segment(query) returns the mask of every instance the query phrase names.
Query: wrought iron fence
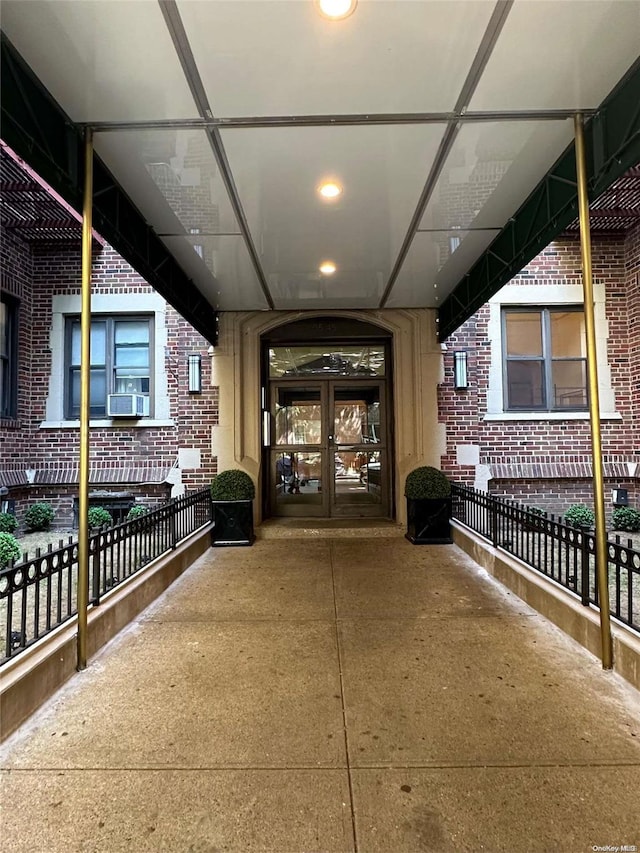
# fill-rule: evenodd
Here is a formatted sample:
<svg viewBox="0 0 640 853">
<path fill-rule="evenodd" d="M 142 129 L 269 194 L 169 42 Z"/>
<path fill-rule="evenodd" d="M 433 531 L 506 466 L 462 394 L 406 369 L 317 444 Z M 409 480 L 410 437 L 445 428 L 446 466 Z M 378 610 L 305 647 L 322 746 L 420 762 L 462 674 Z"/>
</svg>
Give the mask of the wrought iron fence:
<svg viewBox="0 0 640 853">
<path fill-rule="evenodd" d="M 579 597 L 583 605 L 598 604 L 598 593 L 595 568 L 595 538 L 592 532 L 566 524 L 561 517 L 554 517 L 504 498 L 499 498 L 455 483 L 452 487 L 453 499 L 453 517 L 499 547 L 510 553 Z M 640 632 L 640 551 L 635 550 L 631 538 L 624 544 L 619 535 L 608 536 L 607 554 L 610 606 L 612 616 Z"/>
<path fill-rule="evenodd" d="M 54 551 L 52 544 L 44 554 L 38 549 L 31 559 L 26 553 L 20 562 L 0 570 L 0 666 L 76 614 L 76 598 L 78 574 L 78 543 L 70 540 L 66 543 L 61 541 Z M 89 537 L 89 597 L 91 606 L 99 605 L 102 596 L 137 572 L 151 561 L 174 548 L 185 538 L 211 520 L 211 500 L 209 488 L 181 496 L 160 507 L 134 519 L 99 531 Z"/>
</svg>

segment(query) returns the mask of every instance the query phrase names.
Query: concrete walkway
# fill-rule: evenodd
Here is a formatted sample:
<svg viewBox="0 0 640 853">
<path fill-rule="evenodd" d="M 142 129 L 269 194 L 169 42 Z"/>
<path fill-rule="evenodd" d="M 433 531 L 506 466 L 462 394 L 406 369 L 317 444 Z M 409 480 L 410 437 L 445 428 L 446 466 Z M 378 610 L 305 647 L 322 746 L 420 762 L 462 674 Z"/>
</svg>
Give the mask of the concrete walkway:
<svg viewBox="0 0 640 853">
<path fill-rule="evenodd" d="M 467 851 L 591 851 L 640 845 L 640 696 L 616 676 L 602 672 L 598 661 L 485 575 L 455 546 L 414 547 L 398 536 L 357 538 L 262 539 L 252 548 L 212 549 L 187 571 L 168 592 L 2 747 L 2 800 L 0 848 L 4 853 L 100 853 L 161 851 L 309 853 L 313 851 L 396 853 Z"/>
</svg>

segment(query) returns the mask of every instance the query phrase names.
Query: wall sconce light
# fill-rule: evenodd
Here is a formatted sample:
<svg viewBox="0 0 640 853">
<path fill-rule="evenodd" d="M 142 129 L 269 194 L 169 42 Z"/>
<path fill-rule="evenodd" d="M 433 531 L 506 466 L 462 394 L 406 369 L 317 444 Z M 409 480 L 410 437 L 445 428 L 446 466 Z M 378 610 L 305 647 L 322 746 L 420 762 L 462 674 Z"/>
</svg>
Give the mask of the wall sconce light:
<svg viewBox="0 0 640 853">
<path fill-rule="evenodd" d="M 458 351 L 454 353 L 454 385 L 455 389 L 466 389 L 468 385 L 467 358 L 467 351 Z"/>
<path fill-rule="evenodd" d="M 202 389 L 202 380 L 201 357 L 199 354 L 190 354 L 188 357 L 188 389 L 189 393 L 201 393 Z"/>
<path fill-rule="evenodd" d="M 28 485 L 33 485 L 35 482 L 36 470 L 30 467 L 24 470 Z"/>
</svg>

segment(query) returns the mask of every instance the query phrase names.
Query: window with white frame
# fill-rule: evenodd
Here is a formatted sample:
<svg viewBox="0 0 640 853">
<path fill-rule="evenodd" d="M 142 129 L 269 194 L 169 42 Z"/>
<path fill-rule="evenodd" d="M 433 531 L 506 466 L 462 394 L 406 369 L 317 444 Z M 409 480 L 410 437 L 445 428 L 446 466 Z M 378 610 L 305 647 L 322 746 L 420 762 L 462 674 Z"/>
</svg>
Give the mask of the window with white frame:
<svg viewBox="0 0 640 853">
<path fill-rule="evenodd" d="M 555 307 L 515 307 L 502 309 L 504 411 L 584 411 L 588 406 L 587 387 L 586 339 L 583 313 L 581 307 L 561 306 Z"/>
<path fill-rule="evenodd" d="M 7 295 L 3 294 L 0 297 L 0 418 L 15 418 L 17 414 L 17 322 L 18 302 Z"/>
<path fill-rule="evenodd" d="M 107 398 L 113 394 L 133 394 L 142 396 L 144 417 L 152 415 L 151 380 L 153 373 L 153 321 L 152 317 L 123 315 L 107 316 L 102 315 L 91 320 L 90 418 L 106 417 L 108 411 Z M 65 322 L 65 416 L 70 419 L 78 419 L 80 411 L 80 372 L 81 340 L 80 317 L 68 316 Z"/>
</svg>

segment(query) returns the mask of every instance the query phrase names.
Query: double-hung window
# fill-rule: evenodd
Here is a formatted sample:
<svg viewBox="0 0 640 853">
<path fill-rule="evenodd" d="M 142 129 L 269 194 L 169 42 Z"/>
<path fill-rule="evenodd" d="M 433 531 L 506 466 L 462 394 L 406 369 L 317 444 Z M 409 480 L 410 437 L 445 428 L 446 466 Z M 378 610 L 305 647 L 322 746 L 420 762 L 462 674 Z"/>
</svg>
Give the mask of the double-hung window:
<svg viewBox="0 0 640 853">
<path fill-rule="evenodd" d="M 9 419 L 17 417 L 17 318 L 18 314 L 17 301 L 2 293 L 0 297 L 0 417 Z"/>
<path fill-rule="evenodd" d="M 503 308 L 503 350 L 504 404 L 507 411 L 572 411 L 587 409 L 587 391 L 586 343 L 583 311 L 578 307 L 553 308 Z"/>
<path fill-rule="evenodd" d="M 142 395 L 144 399 L 144 416 L 151 415 L 151 388 L 152 318 L 122 315 L 110 317 L 101 316 L 92 318 L 91 327 L 90 404 L 90 418 L 107 417 L 107 396 L 113 394 L 131 394 Z M 79 317 L 68 317 L 66 323 L 66 416 L 72 420 L 80 417 L 80 376 L 81 330 Z"/>
</svg>

